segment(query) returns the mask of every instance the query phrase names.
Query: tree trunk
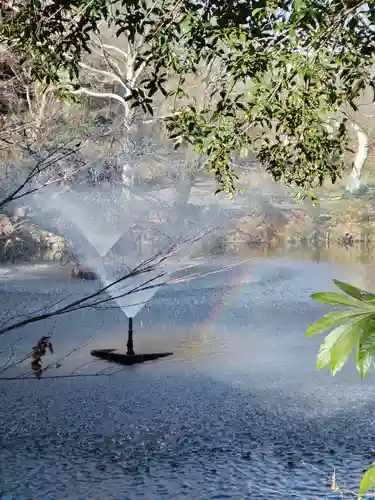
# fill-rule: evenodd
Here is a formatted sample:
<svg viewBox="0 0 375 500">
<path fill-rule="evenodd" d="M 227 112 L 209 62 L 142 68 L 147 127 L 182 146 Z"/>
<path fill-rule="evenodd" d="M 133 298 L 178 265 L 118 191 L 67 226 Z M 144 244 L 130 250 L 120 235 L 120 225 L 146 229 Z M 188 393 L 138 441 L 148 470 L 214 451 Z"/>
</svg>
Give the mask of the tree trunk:
<svg viewBox="0 0 375 500">
<path fill-rule="evenodd" d="M 174 204 L 174 209 L 175 207 L 177 213 L 185 209 L 189 201 L 194 181 L 195 176 L 192 169 L 188 168 L 182 172 L 178 183 L 176 200 Z"/>
<path fill-rule="evenodd" d="M 176 190 L 176 197 L 171 210 L 170 217 L 170 234 L 177 238 L 181 237 L 185 231 L 187 220 L 187 205 L 189 201 L 191 191 L 193 183 L 193 179 L 189 171 L 184 173 L 182 173 Z"/>
<path fill-rule="evenodd" d="M 358 192 L 360 188 L 361 182 L 361 178 L 362 170 L 364 166 L 368 156 L 369 145 L 369 141 L 368 137 L 366 133 L 358 124 L 354 123 L 353 127 L 357 134 L 357 138 L 358 144 L 357 153 L 353 165 L 349 181 L 347 185 L 347 189 L 350 193 L 354 194 Z"/>
</svg>

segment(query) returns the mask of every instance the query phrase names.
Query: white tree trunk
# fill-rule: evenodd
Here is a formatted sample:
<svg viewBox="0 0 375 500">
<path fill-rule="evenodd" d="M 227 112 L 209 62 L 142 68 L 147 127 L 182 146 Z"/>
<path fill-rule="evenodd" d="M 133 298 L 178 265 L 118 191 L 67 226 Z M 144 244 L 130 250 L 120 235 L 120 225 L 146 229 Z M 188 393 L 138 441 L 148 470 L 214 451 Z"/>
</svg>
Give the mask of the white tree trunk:
<svg viewBox="0 0 375 500">
<path fill-rule="evenodd" d="M 100 89 L 97 90 L 89 88 L 81 87 L 79 89 L 70 91 L 74 94 L 85 94 L 92 97 L 117 100 L 122 105 L 124 112 L 123 116 L 124 120 L 124 125 L 128 132 L 131 130 L 134 124 L 135 111 L 128 99 L 136 88 L 137 83 L 146 67 L 145 62 L 136 69 L 135 65 L 137 54 L 137 49 L 127 40 L 127 49 L 123 50 L 115 46 L 99 43 L 100 50 L 98 53 L 107 61 L 107 70 L 98 68 L 86 63 L 80 62 L 79 66 L 83 69 L 95 75 L 100 75 L 106 82 L 117 83 L 121 87 L 118 91 L 106 92 Z M 118 62 L 113 56 L 113 52 L 122 59 Z"/>
<path fill-rule="evenodd" d="M 347 190 L 353 194 L 358 192 L 360 188 L 361 182 L 361 177 L 362 171 L 368 157 L 369 141 L 368 135 L 366 133 L 357 123 L 353 123 L 353 127 L 357 134 L 357 138 L 358 144 L 357 153 L 353 165 L 349 181 L 347 185 Z"/>
<path fill-rule="evenodd" d="M 192 189 L 197 179 L 197 176 L 203 165 L 199 159 L 194 161 L 188 161 L 187 163 L 181 172 L 176 189 L 177 189 L 176 198 L 174 203 L 172 212 L 173 224 L 180 229 L 186 225 L 186 217 L 188 214 L 188 206 L 191 196 Z"/>
<path fill-rule="evenodd" d="M 179 213 L 185 210 L 190 198 L 192 188 L 194 183 L 195 177 L 194 173 L 190 168 L 186 168 L 186 170 L 181 173 L 178 183 L 177 188 L 177 193 L 175 204 L 174 202 L 175 215 L 182 215 Z"/>
</svg>

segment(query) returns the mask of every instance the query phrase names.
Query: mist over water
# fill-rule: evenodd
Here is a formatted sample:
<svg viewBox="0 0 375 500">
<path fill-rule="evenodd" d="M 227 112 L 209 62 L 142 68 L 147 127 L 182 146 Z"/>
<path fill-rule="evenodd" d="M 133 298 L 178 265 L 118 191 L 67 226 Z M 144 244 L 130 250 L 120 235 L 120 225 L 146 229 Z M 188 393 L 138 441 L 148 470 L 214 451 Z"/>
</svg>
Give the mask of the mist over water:
<svg viewBox="0 0 375 500">
<path fill-rule="evenodd" d="M 158 287 L 166 283 L 173 272 L 187 265 L 192 257 L 200 250 L 233 225 L 234 217 L 223 210 L 218 201 L 208 206 L 195 207 L 185 201 L 181 203 L 179 191 L 175 185 L 165 190 L 151 189 L 143 183 L 131 188 L 112 184 L 107 190 L 100 186 L 90 186 L 78 185 L 68 191 L 61 193 L 52 184 L 37 191 L 31 200 L 34 211 L 33 217 L 43 227 L 55 224 L 60 235 L 68 241 L 81 266 L 95 272 L 114 300 L 127 317 L 134 317 L 142 308 L 158 291 Z M 135 270 L 140 274 L 122 280 L 120 279 Z"/>
</svg>

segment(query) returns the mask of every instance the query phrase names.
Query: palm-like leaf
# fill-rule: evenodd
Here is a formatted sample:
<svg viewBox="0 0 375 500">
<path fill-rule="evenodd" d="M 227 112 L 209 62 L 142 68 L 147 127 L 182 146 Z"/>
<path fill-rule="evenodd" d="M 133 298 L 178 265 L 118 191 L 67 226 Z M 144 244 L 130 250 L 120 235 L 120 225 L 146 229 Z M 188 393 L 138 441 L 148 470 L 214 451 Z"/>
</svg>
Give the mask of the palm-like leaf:
<svg viewBox="0 0 375 500">
<path fill-rule="evenodd" d="M 340 281 L 334 280 L 335 285 L 345 293 L 330 292 L 317 293 L 312 295 L 313 299 L 324 304 L 337 307 L 344 307 L 348 310 L 329 312 L 309 326 L 306 332 L 307 337 L 331 330 L 322 343 L 319 350 L 317 360 L 317 370 L 328 366 L 333 376 L 343 367 L 354 348 L 356 352 L 355 360 L 357 369 L 362 379 L 366 378 L 372 363 L 375 352 L 375 295 Z"/>
</svg>

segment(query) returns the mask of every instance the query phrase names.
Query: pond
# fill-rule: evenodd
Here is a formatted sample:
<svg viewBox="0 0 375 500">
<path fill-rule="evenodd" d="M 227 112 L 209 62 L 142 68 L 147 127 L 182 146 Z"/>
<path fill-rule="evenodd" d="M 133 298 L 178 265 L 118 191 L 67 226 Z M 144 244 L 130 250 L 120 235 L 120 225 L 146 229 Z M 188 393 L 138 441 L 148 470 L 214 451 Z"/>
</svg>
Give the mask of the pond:
<svg viewBox="0 0 375 500">
<path fill-rule="evenodd" d="M 321 338 L 305 339 L 305 328 L 326 310 L 310 300 L 310 293 L 333 289 L 331 278 L 342 279 L 369 289 L 375 288 L 371 273 L 371 257 L 366 263 L 326 261 L 324 256 L 317 262 L 305 252 L 280 252 L 268 259 L 255 255 L 222 273 L 211 272 L 228 264 L 229 258 L 217 258 L 204 270 L 211 273 L 200 279 L 180 280 L 160 291 L 149 305 L 135 318 L 135 348 L 137 352 L 173 350 L 174 357 L 131 367 L 120 367 L 90 358 L 90 349 L 111 347 L 125 349 L 127 320 L 117 308 L 82 311 L 25 327 L 5 335 L 0 339 L 0 351 L 15 342 L 15 346 L 1 353 L 1 365 L 26 356 L 41 335 L 52 334 L 54 353 L 45 358 L 51 367 L 39 381 L 31 374 L 28 360 L 2 371 L 0 385 L 0 498 L 35 499 L 198 499 L 231 499 L 330 498 L 330 481 L 334 469 L 341 487 L 356 488 L 361 472 L 375 459 L 375 411 L 372 374 L 366 382 L 361 382 L 352 365 L 347 366 L 334 378 L 315 369 L 316 354 Z M 97 283 L 69 280 L 60 267 L 44 265 L 4 268 L 0 274 L 1 307 L 4 314 L 19 315 L 66 298 L 75 298 L 94 289 Z"/>
</svg>

